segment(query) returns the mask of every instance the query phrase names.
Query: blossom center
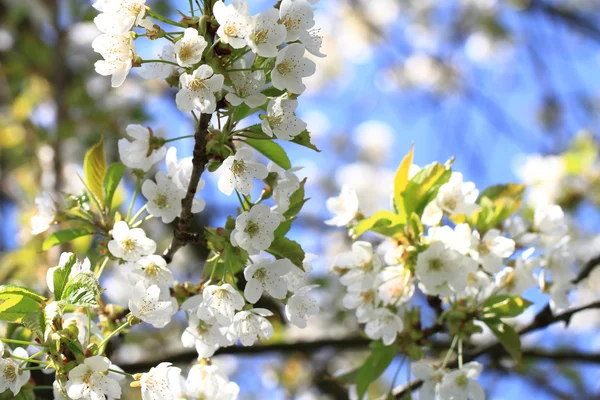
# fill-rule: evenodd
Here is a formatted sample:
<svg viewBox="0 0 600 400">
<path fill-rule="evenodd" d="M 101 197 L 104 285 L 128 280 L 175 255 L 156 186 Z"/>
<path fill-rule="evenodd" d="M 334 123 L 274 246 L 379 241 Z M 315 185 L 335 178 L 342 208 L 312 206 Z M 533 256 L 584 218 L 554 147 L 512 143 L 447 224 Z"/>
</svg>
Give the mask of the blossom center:
<svg viewBox="0 0 600 400">
<path fill-rule="evenodd" d="M 168 208 L 169 205 L 168 198 L 167 194 L 163 193 L 158 193 L 160 194 L 157 194 L 154 200 L 154 204 L 155 203 L 157 207 L 162 209 L 164 208 Z"/>
<path fill-rule="evenodd" d="M 196 91 L 206 88 L 206 86 L 203 79 L 193 79 L 189 84 L 189 86 L 192 90 Z"/>
<path fill-rule="evenodd" d="M 246 163 L 242 160 L 234 160 L 231 168 L 231 172 L 235 175 L 238 176 L 242 174 L 247 168 Z"/>
<path fill-rule="evenodd" d="M 3 370 L 3 374 L 5 378 L 11 382 L 15 382 L 17 378 L 17 372 L 15 366 L 12 364 L 7 364 Z"/>
<path fill-rule="evenodd" d="M 145 267 L 144 271 L 147 277 L 152 278 L 156 278 L 158 275 L 159 271 L 159 267 L 154 263 L 150 263 Z"/>
<path fill-rule="evenodd" d="M 279 64 L 278 64 L 276 68 L 278 72 L 282 75 L 286 75 L 290 73 L 293 70 L 294 66 L 295 65 L 289 65 L 291 64 L 290 61 L 286 60 Z"/>
<path fill-rule="evenodd" d="M 181 48 L 179 54 L 179 58 L 180 56 L 181 60 L 185 61 L 191 58 L 193 53 L 193 44 L 191 43 L 185 43 Z"/>
<path fill-rule="evenodd" d="M 224 33 L 228 36 L 237 36 L 237 30 L 234 23 L 230 23 L 224 26 Z"/>
<path fill-rule="evenodd" d="M 244 232 L 248 234 L 251 238 L 259 232 L 259 224 L 253 221 L 249 221 L 247 224 L 245 230 L 244 228 Z"/>
<path fill-rule="evenodd" d="M 129 238 L 125 238 L 121 243 L 121 244 L 123 248 L 126 252 L 131 252 L 135 250 L 136 241 L 134 239 L 127 237 Z"/>
<path fill-rule="evenodd" d="M 261 29 L 263 30 L 253 31 L 249 38 L 257 44 L 261 44 L 267 41 L 268 31 L 267 29 Z"/>
<path fill-rule="evenodd" d="M 463 374 L 462 374 L 458 376 L 455 381 L 456 385 L 463 388 L 467 386 L 468 382 L 468 378 Z"/>
<path fill-rule="evenodd" d="M 430 270 L 435 271 L 437 271 L 436 272 L 441 270 L 443 265 L 442 260 L 438 258 L 435 258 L 430 260 L 428 265 Z"/>
</svg>

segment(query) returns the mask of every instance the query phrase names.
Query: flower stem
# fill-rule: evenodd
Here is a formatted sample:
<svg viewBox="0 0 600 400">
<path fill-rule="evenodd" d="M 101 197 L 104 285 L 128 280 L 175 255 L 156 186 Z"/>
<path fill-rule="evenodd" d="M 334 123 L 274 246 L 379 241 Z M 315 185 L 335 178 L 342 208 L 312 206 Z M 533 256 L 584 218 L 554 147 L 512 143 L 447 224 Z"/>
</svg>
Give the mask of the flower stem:
<svg viewBox="0 0 600 400">
<path fill-rule="evenodd" d="M 458 342 L 458 363 L 459 369 L 461 369 L 463 365 L 463 342 L 461 338 Z"/>
<path fill-rule="evenodd" d="M 46 345 L 41 344 L 34 342 L 25 341 L 13 339 L 8 339 L 0 338 L 0 341 L 5 342 L 3 343 L 19 344 L 27 346 L 35 346 L 46 347 Z"/>
<path fill-rule="evenodd" d="M 126 372 L 113 369 L 108 369 L 109 372 L 111 372 L 123 375 L 129 377 L 133 379 L 133 374 L 130 374 Z"/>
<path fill-rule="evenodd" d="M 141 207 L 139 211 L 133 216 L 129 222 L 131 227 L 133 227 L 134 224 L 137 219 L 147 208 L 147 204 L 146 204 L 142 207 Z"/>
<path fill-rule="evenodd" d="M 218 43 L 220 43 L 220 38 L 217 38 L 214 42 L 210 47 L 208 50 L 208 52 L 211 52 Z"/>
<path fill-rule="evenodd" d="M 127 215 L 125 219 L 126 221 L 130 221 L 130 217 L 135 203 L 136 198 L 141 186 L 141 180 L 142 179 L 138 178 L 137 179 L 135 187 L 130 204 Z"/>
<path fill-rule="evenodd" d="M 164 143 L 167 143 L 183 139 L 190 138 L 192 138 L 196 135 L 184 135 L 186 136 L 182 136 L 165 140 Z"/>
<path fill-rule="evenodd" d="M 226 71 L 228 72 L 234 72 L 251 71 L 270 70 L 273 68 L 239 68 L 235 69 L 230 69 Z"/>
<path fill-rule="evenodd" d="M 28 371 L 42 370 L 47 369 L 47 366 L 38 366 L 36 367 L 30 367 L 22 368 L 22 370 L 30 370 Z"/>
<path fill-rule="evenodd" d="M 148 59 L 146 60 L 141 60 L 140 62 L 141 64 L 150 63 L 164 63 L 173 65 L 179 67 L 179 64 L 167 60 L 157 59 Z"/>
<path fill-rule="evenodd" d="M 11 358 L 23 361 L 39 364 L 44 364 L 42 365 L 48 364 L 46 361 L 36 360 L 30 357 L 31 358 L 24 358 L 13 355 L 10 355 L 10 359 Z"/>
<path fill-rule="evenodd" d="M 445 368 L 453 352 L 454 348 L 456 345 L 458 340 L 458 336 L 455 336 L 452 341 L 451 346 L 446 355 L 442 365 L 442 368 Z"/>
<path fill-rule="evenodd" d="M 180 27 L 187 28 L 187 26 L 167 18 L 161 15 L 154 12 L 148 8 L 147 7 L 146 13 L 148 17 L 152 18 L 157 20 L 171 25 Z"/>
<path fill-rule="evenodd" d="M 105 257 L 102 262 L 102 263 L 99 268 L 95 271 L 97 278 L 101 278 L 100 277 L 104 269 L 108 263 L 109 259 L 109 257 Z"/>
<path fill-rule="evenodd" d="M 106 346 L 109 341 L 114 337 L 117 335 L 127 327 L 130 325 L 127 321 L 120 326 L 116 329 L 103 340 L 98 347 L 99 349 L 98 355 L 99 354 L 103 354 Z"/>
</svg>

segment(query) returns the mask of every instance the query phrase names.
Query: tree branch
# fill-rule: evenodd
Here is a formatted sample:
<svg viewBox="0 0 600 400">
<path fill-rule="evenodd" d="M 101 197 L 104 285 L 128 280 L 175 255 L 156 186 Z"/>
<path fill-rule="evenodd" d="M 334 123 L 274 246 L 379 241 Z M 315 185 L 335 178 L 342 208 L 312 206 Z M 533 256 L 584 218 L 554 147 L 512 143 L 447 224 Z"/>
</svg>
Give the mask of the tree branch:
<svg viewBox="0 0 600 400">
<path fill-rule="evenodd" d="M 597 256 L 587 261 L 578 275 L 572 282 L 573 284 L 577 284 L 586 279 L 597 266 L 600 265 L 600 255 Z"/>
<path fill-rule="evenodd" d="M 557 322 L 564 322 L 568 325 L 573 315 L 579 312 L 587 310 L 600 308 L 600 300 L 583 306 L 572 309 L 557 315 L 553 315 L 549 305 L 548 305 L 538 312 L 531 323 L 518 331 L 519 337 L 537 330 L 545 328 Z M 470 354 L 466 354 L 463 358 L 463 362 L 469 362 L 483 355 L 504 351 L 501 342 L 496 342 L 483 347 Z M 399 399 L 422 386 L 423 381 L 418 379 L 394 390 L 394 398 Z M 454 362 L 448 363 L 448 368 L 456 368 L 458 364 L 457 359 Z"/>
<path fill-rule="evenodd" d="M 172 241 L 168 248 L 163 255 L 167 263 L 171 262 L 176 252 L 181 248 L 190 243 L 195 243 L 200 244 L 205 243 L 202 233 L 193 233 L 189 232 L 193 216 L 191 211 L 198 184 L 208 162 L 208 158 L 206 153 L 207 135 L 212 114 L 201 114 L 194 137 L 195 142 L 192 161 L 193 167 L 189 185 L 185 196 L 182 202 L 182 212 L 174 231 Z"/>
<path fill-rule="evenodd" d="M 600 42 L 600 28 L 598 28 L 597 22 L 580 13 L 574 11 L 567 8 L 547 3 L 547 1 L 533 0 L 525 10 L 538 11 L 566 24 L 574 30 L 586 35 L 591 39 Z"/>
<path fill-rule="evenodd" d="M 322 350 L 328 348 L 336 349 L 345 351 L 366 348 L 371 341 L 362 337 L 349 337 L 340 339 L 324 339 L 312 341 L 291 343 L 279 343 L 263 345 L 258 345 L 246 347 L 240 346 L 233 346 L 218 349 L 215 355 L 231 354 L 240 355 L 252 355 L 277 352 L 278 353 L 298 353 L 311 354 Z M 162 362 L 167 361 L 174 363 L 184 363 L 193 361 L 197 359 L 198 355 L 196 351 L 186 351 L 159 359 L 149 360 L 128 364 L 120 364 L 120 367 L 124 370 L 131 373 L 142 372 L 146 371 Z"/>
</svg>

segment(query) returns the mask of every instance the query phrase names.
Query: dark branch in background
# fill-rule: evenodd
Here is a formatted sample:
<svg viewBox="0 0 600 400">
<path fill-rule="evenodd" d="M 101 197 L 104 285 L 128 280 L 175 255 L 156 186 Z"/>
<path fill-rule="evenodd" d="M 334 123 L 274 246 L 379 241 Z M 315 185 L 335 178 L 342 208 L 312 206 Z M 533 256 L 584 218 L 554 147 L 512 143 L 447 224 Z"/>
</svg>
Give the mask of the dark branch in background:
<svg viewBox="0 0 600 400">
<path fill-rule="evenodd" d="M 206 153 L 207 135 L 212 114 L 201 114 L 194 137 L 195 142 L 192 161 L 193 167 L 189 185 L 185 196 L 182 202 L 182 212 L 174 231 L 173 235 L 173 239 L 163 256 L 167 263 L 171 262 L 176 252 L 181 248 L 190 243 L 203 244 L 204 240 L 202 233 L 193 233 L 189 231 L 193 218 L 192 209 L 193 202 L 201 176 L 205 169 L 208 161 L 208 157 Z"/>
<path fill-rule="evenodd" d="M 600 265 L 600 255 L 597 256 L 587 261 L 578 275 L 572 282 L 573 284 L 577 284 L 586 279 L 597 266 Z"/>
<path fill-rule="evenodd" d="M 600 301 L 572 309 L 557 315 L 553 315 L 549 305 L 548 305 L 538 312 L 532 322 L 518 331 L 518 334 L 521 336 L 537 330 L 545 328 L 557 322 L 564 322 L 568 325 L 573 315 L 582 311 L 594 309 L 600 309 Z M 466 355 L 462 358 L 465 363 L 473 360 L 483 355 L 490 354 L 504 354 L 504 350 L 501 343 L 496 342 Z M 407 394 L 417 389 L 422 386 L 423 381 L 418 379 L 394 390 L 394 398 L 400 399 Z M 447 367 L 452 369 L 458 367 L 458 359 L 448 364 Z"/>
<path fill-rule="evenodd" d="M 362 349 L 367 347 L 371 341 L 368 339 L 360 337 L 351 337 L 340 339 L 324 339 L 307 342 L 285 343 L 280 343 L 265 345 L 258 345 L 246 347 L 240 346 L 234 346 L 222 348 L 216 351 L 215 355 L 231 354 L 240 355 L 249 355 L 249 356 L 274 352 L 287 354 L 296 353 L 311 354 L 328 348 L 335 349 L 340 351 Z M 129 373 L 144 372 L 166 360 L 173 363 L 185 363 L 195 361 L 198 357 L 197 351 L 187 351 L 181 353 L 167 356 L 159 360 L 151 360 L 128 364 L 119 364 L 119 366 Z"/>
<path fill-rule="evenodd" d="M 567 8 L 547 3 L 546 1 L 533 0 L 525 10 L 528 11 L 538 11 L 558 21 L 563 22 L 573 30 L 578 32 L 595 41 L 600 42 L 600 29 L 597 24 L 593 19 L 589 19 L 586 15 L 576 12 Z"/>
</svg>

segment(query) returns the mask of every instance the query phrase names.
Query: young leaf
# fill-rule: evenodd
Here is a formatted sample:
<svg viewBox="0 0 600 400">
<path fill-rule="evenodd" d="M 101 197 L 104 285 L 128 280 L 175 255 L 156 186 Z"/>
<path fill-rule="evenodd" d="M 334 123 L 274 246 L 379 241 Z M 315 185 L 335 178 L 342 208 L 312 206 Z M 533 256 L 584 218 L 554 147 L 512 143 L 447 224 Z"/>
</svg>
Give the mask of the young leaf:
<svg viewBox="0 0 600 400">
<path fill-rule="evenodd" d="M 355 231 L 356 236 L 358 237 L 370 230 L 388 236 L 393 236 L 402 226 L 406 221 L 406 215 L 400 215 L 386 210 L 382 210 L 369 217 L 363 219 L 356 224 Z"/>
<path fill-rule="evenodd" d="M 12 290 L 6 291 L 0 290 L 0 320 L 5 321 L 18 323 L 29 314 L 36 311 L 41 311 L 43 308 L 43 303 L 37 298 L 42 296 L 40 296 L 26 289 L 21 292 Z"/>
<path fill-rule="evenodd" d="M 496 295 L 487 299 L 482 305 L 482 310 L 484 314 L 483 318 L 495 318 L 516 317 L 526 310 L 532 303 L 516 295 Z"/>
<path fill-rule="evenodd" d="M 63 292 L 65 288 L 67 283 L 73 266 L 77 261 L 76 257 L 73 253 L 70 258 L 68 262 L 64 265 L 54 270 L 53 277 L 53 285 L 55 300 L 57 301 L 62 299 Z"/>
<path fill-rule="evenodd" d="M 406 188 L 409 178 L 409 171 L 412 164 L 414 152 L 414 143 L 409 151 L 403 159 L 395 174 L 393 193 L 394 195 L 394 201 L 396 208 L 398 214 L 406 218 L 406 214 L 405 210 L 404 201 L 402 194 Z"/>
<path fill-rule="evenodd" d="M 301 210 L 304 204 L 310 199 L 304 198 L 305 194 L 305 189 L 304 187 L 306 182 L 306 178 L 300 183 L 300 187 L 290 196 L 290 205 L 288 209 L 283 214 L 285 218 L 289 219 L 296 216 Z"/>
<path fill-rule="evenodd" d="M 414 212 L 421 216 L 426 205 L 435 198 L 440 187 L 449 180 L 451 174 L 451 170 L 442 164 L 437 163 L 433 163 L 424 167 L 411 178 L 407 184 L 403 194 L 405 210 L 408 216 Z"/>
<path fill-rule="evenodd" d="M 43 340 L 45 329 L 45 319 L 44 312 L 40 310 L 31 313 L 25 316 L 22 320 L 22 325 L 33 333 L 33 335 Z"/>
<path fill-rule="evenodd" d="M 385 346 L 380 342 L 375 342 L 372 346 L 372 352 L 358 371 L 356 383 L 358 398 L 362 399 L 371 383 L 381 376 L 386 369 L 393 360 L 397 352 L 395 345 L 389 346 Z"/>
<path fill-rule="evenodd" d="M 318 152 L 322 151 L 316 147 L 311 141 L 310 135 L 308 131 L 306 130 L 305 130 L 291 140 L 291 142 L 295 143 L 300 145 L 311 149 Z"/>
<path fill-rule="evenodd" d="M 278 259 L 287 258 L 300 268 L 303 269 L 303 262 L 305 254 L 301 246 L 296 242 L 291 240 L 284 237 L 276 238 L 275 239 L 267 251 Z"/>
<path fill-rule="evenodd" d="M 278 144 L 271 140 L 263 140 L 246 138 L 245 142 L 252 147 L 269 159 L 282 168 L 286 170 L 291 168 L 291 163 L 284 149 Z"/>
<path fill-rule="evenodd" d="M 107 168 L 106 167 L 106 162 L 104 150 L 104 142 L 102 137 L 99 142 L 92 146 L 86 153 L 83 163 L 85 180 L 87 186 L 102 206 L 104 204 L 103 183 Z"/>
<path fill-rule="evenodd" d="M 492 331 L 501 344 L 516 362 L 520 364 L 522 361 L 520 335 L 509 325 L 499 320 L 490 319 L 483 321 Z"/>
<path fill-rule="evenodd" d="M 60 303 L 64 305 L 68 305 L 85 307 L 89 306 L 94 307 L 98 306 L 97 297 L 100 295 L 100 291 L 97 279 L 94 274 L 82 272 L 74 276 L 67 284 L 64 290 Z"/>
<path fill-rule="evenodd" d="M 56 245 L 68 242 L 77 238 L 93 234 L 93 231 L 87 228 L 72 228 L 55 232 L 46 238 L 42 246 L 42 250 L 47 250 Z"/>
<path fill-rule="evenodd" d="M 30 289 L 16 285 L 12 284 L 5 285 L 0 285 L 0 295 L 4 295 L 13 294 L 28 297 L 35 301 L 39 302 L 41 304 L 45 302 L 46 298 L 40 295 L 34 291 Z"/>
<path fill-rule="evenodd" d="M 103 183 L 104 202 L 106 207 L 110 210 L 112 209 L 112 204 L 114 195 L 125 170 L 124 164 L 117 162 L 118 163 L 111 164 L 106 173 Z"/>
</svg>

